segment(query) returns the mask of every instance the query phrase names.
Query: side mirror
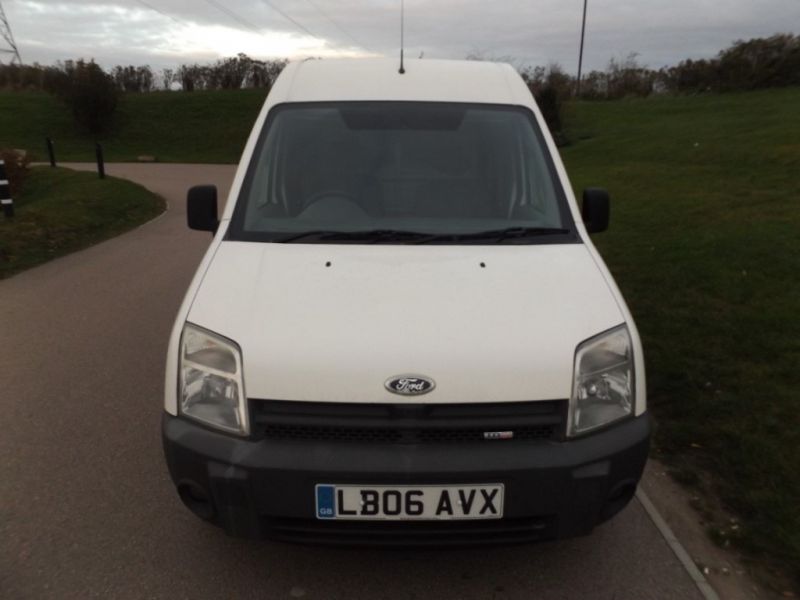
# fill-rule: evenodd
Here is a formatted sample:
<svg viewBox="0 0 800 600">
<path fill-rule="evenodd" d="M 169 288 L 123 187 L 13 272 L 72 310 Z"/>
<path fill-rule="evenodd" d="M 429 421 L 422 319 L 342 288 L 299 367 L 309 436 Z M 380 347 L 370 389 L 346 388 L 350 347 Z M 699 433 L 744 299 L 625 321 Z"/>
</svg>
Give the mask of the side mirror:
<svg viewBox="0 0 800 600">
<path fill-rule="evenodd" d="M 583 193 L 582 215 L 585 227 L 589 233 L 596 233 L 604 231 L 608 228 L 610 215 L 610 197 L 606 190 L 598 188 L 586 188 Z"/>
<path fill-rule="evenodd" d="M 217 206 L 217 186 L 209 185 L 191 187 L 187 195 L 187 223 L 189 228 L 194 230 L 207 231 L 215 233 L 219 225 Z"/>
</svg>

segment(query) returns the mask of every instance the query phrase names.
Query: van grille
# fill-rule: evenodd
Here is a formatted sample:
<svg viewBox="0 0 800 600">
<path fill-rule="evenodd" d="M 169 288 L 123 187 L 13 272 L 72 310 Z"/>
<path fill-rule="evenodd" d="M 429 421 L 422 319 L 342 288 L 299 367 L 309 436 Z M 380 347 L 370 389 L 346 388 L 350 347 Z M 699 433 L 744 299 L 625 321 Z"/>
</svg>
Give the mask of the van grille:
<svg viewBox="0 0 800 600">
<path fill-rule="evenodd" d="M 439 405 L 413 405 L 334 403 L 250 400 L 254 435 L 277 440 L 318 441 L 349 443 L 403 443 L 408 444 L 485 442 L 488 432 L 514 433 L 510 439 L 488 440 L 494 443 L 507 443 L 511 441 L 557 441 L 563 438 L 567 402 L 563 400 L 530 402 Z"/>
<path fill-rule="evenodd" d="M 401 430 L 391 429 L 347 427 L 323 427 L 296 425 L 265 425 L 265 437 L 276 439 L 315 440 L 349 442 L 400 442 L 403 436 Z"/>
</svg>

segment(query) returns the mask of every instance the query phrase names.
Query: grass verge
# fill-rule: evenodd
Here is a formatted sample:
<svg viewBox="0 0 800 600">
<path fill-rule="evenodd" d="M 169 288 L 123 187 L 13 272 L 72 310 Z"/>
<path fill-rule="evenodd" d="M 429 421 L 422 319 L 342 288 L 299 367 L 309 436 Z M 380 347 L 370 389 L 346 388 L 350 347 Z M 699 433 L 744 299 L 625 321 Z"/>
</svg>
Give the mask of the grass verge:
<svg viewBox="0 0 800 600">
<path fill-rule="evenodd" d="M 163 162 L 234 163 L 238 161 L 249 133 L 266 97 L 265 90 L 232 90 L 234 91 L 158 92 L 142 94 L 123 94 L 111 129 L 96 139 L 76 126 L 67 108 L 55 98 L 43 92 L 0 92 L 0 147 L 26 149 L 34 162 L 47 160 L 45 137 L 54 139 L 57 161 L 94 161 L 94 141 L 102 142 L 106 160 L 110 162 L 132 162 L 142 155 L 153 156 Z"/>
<path fill-rule="evenodd" d="M 163 212 L 166 203 L 161 198 L 142 187 L 129 181 L 108 177 L 101 181 L 96 174 L 68 170 L 40 167 L 32 169 L 25 181 L 22 193 L 15 200 L 16 216 L 11 220 L 0 217 L 0 279 L 54 258 L 84 248 L 133 228 Z"/>
<path fill-rule="evenodd" d="M 625 295 L 641 331 L 646 355 L 650 405 L 657 418 L 656 452 L 688 482 L 709 480 L 725 507 L 741 517 L 742 524 L 710 523 L 709 528 L 724 545 L 730 541 L 800 581 L 800 451 L 800 316 L 800 110 L 800 88 L 749 93 L 575 104 L 569 107 L 568 124 L 573 145 L 562 150 L 576 193 L 590 185 L 606 186 L 612 194 L 612 228 L 595 240 Z"/>
</svg>

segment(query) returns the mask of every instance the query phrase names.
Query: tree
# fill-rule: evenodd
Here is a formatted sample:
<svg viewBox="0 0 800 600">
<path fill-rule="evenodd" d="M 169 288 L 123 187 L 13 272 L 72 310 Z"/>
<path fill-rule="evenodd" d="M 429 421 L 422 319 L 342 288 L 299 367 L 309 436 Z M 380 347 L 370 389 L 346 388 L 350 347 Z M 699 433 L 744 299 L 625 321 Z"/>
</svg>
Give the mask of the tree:
<svg viewBox="0 0 800 600">
<path fill-rule="evenodd" d="M 631 96 L 648 96 L 653 92 L 654 82 L 656 78 L 656 73 L 638 63 L 638 53 L 630 53 L 623 62 L 612 58 L 607 69 L 607 97 L 613 99 Z"/>
<path fill-rule="evenodd" d="M 162 85 L 164 90 L 169 91 L 173 82 L 175 79 L 175 74 L 173 70 L 168 68 L 164 68 L 161 74 L 162 81 Z"/>
<path fill-rule="evenodd" d="M 78 123 L 92 133 L 101 133 L 109 124 L 117 106 L 118 98 L 118 90 L 113 78 L 107 74 L 92 60 L 88 63 L 81 59 L 77 61 L 68 61 L 63 64 L 60 76 L 55 77 L 52 83 L 56 95 L 68 105 L 74 117 Z"/>
</svg>

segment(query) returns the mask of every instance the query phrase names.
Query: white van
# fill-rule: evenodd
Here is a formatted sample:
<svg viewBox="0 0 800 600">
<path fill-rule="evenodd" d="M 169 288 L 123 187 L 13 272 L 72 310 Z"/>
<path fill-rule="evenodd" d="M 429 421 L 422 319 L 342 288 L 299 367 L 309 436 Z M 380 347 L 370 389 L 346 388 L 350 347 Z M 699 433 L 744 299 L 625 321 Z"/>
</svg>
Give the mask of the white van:
<svg viewBox="0 0 800 600">
<path fill-rule="evenodd" d="M 646 405 L 643 354 L 637 329 L 621 295 L 588 235 L 608 227 L 609 194 L 597 189 L 585 190 L 580 210 L 551 136 L 526 85 L 511 66 L 478 62 L 408 61 L 403 74 L 394 60 L 308 60 L 289 65 L 276 82 L 250 135 L 223 214 L 218 220 L 216 190 L 208 185 L 191 189 L 188 198 L 189 226 L 216 233 L 176 319 L 167 357 L 163 438 L 167 463 L 181 499 L 196 515 L 222 526 L 230 535 L 318 543 L 404 545 L 527 541 L 584 534 L 622 509 L 633 496 L 647 456 L 650 428 Z"/>
</svg>

